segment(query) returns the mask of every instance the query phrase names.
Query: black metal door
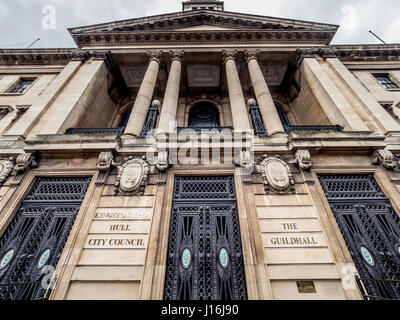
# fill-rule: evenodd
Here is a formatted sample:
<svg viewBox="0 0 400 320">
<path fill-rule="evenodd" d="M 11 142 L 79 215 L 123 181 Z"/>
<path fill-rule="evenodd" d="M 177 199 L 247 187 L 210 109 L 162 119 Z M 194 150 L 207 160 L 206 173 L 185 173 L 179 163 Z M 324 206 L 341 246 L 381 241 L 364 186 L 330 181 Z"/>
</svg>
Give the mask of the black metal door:
<svg viewBox="0 0 400 320">
<path fill-rule="evenodd" d="M 164 296 L 165 300 L 245 300 L 247 297 L 240 231 L 238 217 L 236 197 L 233 177 L 177 177 L 175 183 L 170 229 L 165 288 Z"/>
<path fill-rule="evenodd" d="M 389 200 L 382 191 L 372 175 L 324 175 L 319 177 L 323 188 L 357 269 L 367 293 L 368 298 L 377 299 L 400 299 L 400 242 L 400 219 L 392 207 Z"/>
<path fill-rule="evenodd" d="M 0 300 L 30 300 L 43 299 L 47 289 L 42 283 L 44 275 L 43 271 L 46 266 L 51 266 L 55 268 L 57 264 L 91 179 L 87 178 L 39 178 L 35 183 L 30 193 L 22 203 L 18 212 L 0 239 Z"/>
</svg>

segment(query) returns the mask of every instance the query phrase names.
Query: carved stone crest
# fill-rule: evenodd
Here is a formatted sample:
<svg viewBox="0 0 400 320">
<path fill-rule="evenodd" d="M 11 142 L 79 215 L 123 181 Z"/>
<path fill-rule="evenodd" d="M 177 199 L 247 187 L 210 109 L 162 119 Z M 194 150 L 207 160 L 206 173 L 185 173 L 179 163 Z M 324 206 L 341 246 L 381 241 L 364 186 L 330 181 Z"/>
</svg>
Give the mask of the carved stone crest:
<svg viewBox="0 0 400 320">
<path fill-rule="evenodd" d="M 128 161 L 122 166 L 119 172 L 115 186 L 115 194 L 121 193 L 125 195 L 136 195 L 143 194 L 147 183 L 150 167 L 145 158 L 141 159 L 130 157 Z"/>
<path fill-rule="evenodd" d="M 298 150 L 296 153 L 296 162 L 299 167 L 303 170 L 309 170 L 312 166 L 311 156 L 309 151 L 307 150 Z"/>
<path fill-rule="evenodd" d="M 264 159 L 261 163 L 261 172 L 264 184 L 265 189 L 267 193 L 284 194 L 291 193 L 295 191 L 293 177 L 290 169 L 286 162 L 281 159 L 277 157 L 270 157 L 264 156 Z"/>
<path fill-rule="evenodd" d="M 385 168 L 389 170 L 393 170 L 397 165 L 397 162 L 395 161 L 393 153 L 386 148 L 385 149 L 377 150 L 375 151 L 373 156 L 372 163 L 376 165 L 382 164 Z"/>
<path fill-rule="evenodd" d="M 96 167 L 100 172 L 104 172 L 108 171 L 111 167 L 112 166 L 116 166 L 115 161 L 114 163 L 112 152 L 110 151 L 106 151 L 100 153 Z"/>
<path fill-rule="evenodd" d="M 14 168 L 14 169 L 18 174 L 22 174 L 28 169 L 33 167 L 34 169 L 38 165 L 35 158 L 35 155 L 31 153 L 25 153 L 19 155 L 16 160 L 16 164 Z"/>
<path fill-rule="evenodd" d="M 0 159 L 0 186 L 4 184 L 4 183 L 8 178 L 12 172 L 13 170 L 15 158 L 10 158 L 8 159 Z"/>
</svg>

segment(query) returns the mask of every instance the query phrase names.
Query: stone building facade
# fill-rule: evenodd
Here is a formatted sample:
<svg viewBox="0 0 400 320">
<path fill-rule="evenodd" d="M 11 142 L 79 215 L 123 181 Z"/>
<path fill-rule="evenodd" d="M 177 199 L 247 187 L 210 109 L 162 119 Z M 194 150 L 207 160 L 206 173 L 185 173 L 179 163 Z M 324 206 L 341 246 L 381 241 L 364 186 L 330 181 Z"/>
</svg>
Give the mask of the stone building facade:
<svg viewBox="0 0 400 320">
<path fill-rule="evenodd" d="M 400 280 L 400 170 L 400 45 L 330 45 L 339 26 L 224 11 L 223 1 L 185 1 L 181 12 L 69 29 L 77 49 L 32 49 L 0 50 L 0 299 L 190 299 L 249 299 L 253 300 L 314 299 L 360 300 L 367 296 L 400 299 L 400 283 L 375 280 Z"/>
</svg>

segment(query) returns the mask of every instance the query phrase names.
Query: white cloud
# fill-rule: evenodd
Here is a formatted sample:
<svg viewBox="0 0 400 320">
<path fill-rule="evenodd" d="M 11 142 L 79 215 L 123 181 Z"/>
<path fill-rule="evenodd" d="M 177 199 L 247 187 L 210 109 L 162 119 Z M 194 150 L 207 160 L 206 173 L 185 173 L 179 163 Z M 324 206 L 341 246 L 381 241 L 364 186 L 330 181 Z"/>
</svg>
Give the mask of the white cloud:
<svg viewBox="0 0 400 320">
<path fill-rule="evenodd" d="M 0 18 L 5 17 L 8 13 L 8 12 L 7 8 L 3 5 L 0 4 Z"/>
<path fill-rule="evenodd" d="M 342 19 L 340 24 L 344 30 L 353 30 L 356 28 L 357 24 L 357 13 L 356 8 L 352 5 L 345 5 L 342 9 L 343 18 Z"/>
</svg>

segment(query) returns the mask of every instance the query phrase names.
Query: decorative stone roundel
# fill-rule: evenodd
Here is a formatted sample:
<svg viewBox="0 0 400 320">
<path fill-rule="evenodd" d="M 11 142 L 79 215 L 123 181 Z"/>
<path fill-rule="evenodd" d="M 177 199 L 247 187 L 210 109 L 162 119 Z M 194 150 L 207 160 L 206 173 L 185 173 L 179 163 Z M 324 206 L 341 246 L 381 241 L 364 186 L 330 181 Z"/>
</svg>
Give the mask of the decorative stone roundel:
<svg viewBox="0 0 400 320">
<path fill-rule="evenodd" d="M 374 265 L 375 267 L 375 261 L 372 255 L 368 249 L 362 246 L 360 249 L 361 254 L 367 264 L 373 267 Z"/>
<path fill-rule="evenodd" d="M 127 161 L 122 167 L 117 178 L 116 187 L 116 193 L 121 192 L 128 195 L 135 195 L 143 192 L 146 185 L 150 168 L 147 162 L 143 159 L 134 158 Z"/>
</svg>

